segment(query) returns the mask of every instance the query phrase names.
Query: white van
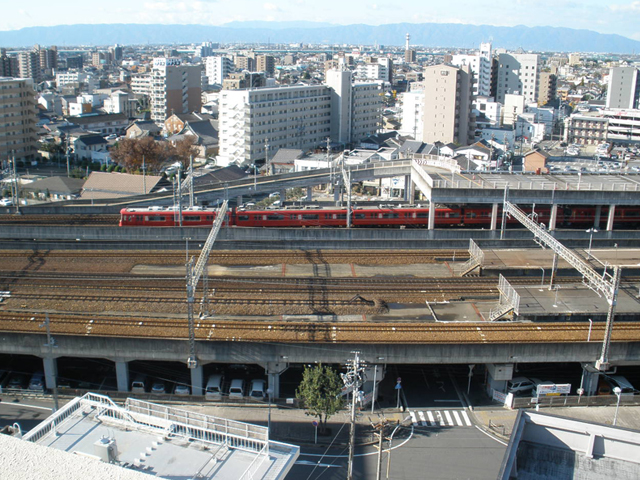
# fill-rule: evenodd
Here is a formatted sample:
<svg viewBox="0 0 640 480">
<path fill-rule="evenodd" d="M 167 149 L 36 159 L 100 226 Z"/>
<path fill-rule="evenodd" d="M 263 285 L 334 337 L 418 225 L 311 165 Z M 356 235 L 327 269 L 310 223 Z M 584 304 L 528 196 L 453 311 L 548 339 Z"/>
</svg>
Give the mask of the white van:
<svg viewBox="0 0 640 480">
<path fill-rule="evenodd" d="M 223 388 L 224 376 L 220 374 L 215 374 L 210 376 L 209 377 L 206 385 L 205 392 L 205 399 L 212 400 L 221 399 L 223 394 Z"/>
<path fill-rule="evenodd" d="M 618 375 L 612 375 L 607 379 L 611 385 L 615 388 L 616 386 L 620 388 L 622 396 L 633 396 L 636 390 L 633 386 L 624 376 Z"/>
<path fill-rule="evenodd" d="M 245 381 L 241 379 L 232 379 L 229 390 L 229 398 L 243 398 L 245 389 Z"/>
<path fill-rule="evenodd" d="M 146 377 L 143 375 L 139 375 L 134 378 L 134 379 L 131 384 L 131 392 L 138 393 L 145 393 L 146 391 Z"/>
<path fill-rule="evenodd" d="M 266 397 L 265 380 L 259 379 L 252 380 L 250 385 L 249 396 L 253 398 L 253 399 L 257 399 L 261 400 Z"/>
</svg>

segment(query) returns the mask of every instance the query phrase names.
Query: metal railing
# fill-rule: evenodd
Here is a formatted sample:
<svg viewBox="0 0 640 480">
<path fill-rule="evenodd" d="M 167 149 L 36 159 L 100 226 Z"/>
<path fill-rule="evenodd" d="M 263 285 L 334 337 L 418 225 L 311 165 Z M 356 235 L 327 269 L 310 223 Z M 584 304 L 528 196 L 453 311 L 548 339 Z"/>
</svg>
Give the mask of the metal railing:
<svg viewBox="0 0 640 480">
<path fill-rule="evenodd" d="M 455 271 L 459 273 L 460 276 L 463 276 L 469 273 L 475 269 L 482 266 L 484 262 L 484 253 L 478 245 L 470 237 L 469 244 L 469 250 L 470 258 L 466 262 L 459 266 L 455 268 Z"/>
<path fill-rule="evenodd" d="M 514 288 L 510 284 L 501 273 L 499 277 L 498 289 L 500 293 L 500 298 L 497 306 L 490 310 L 490 321 L 495 321 L 512 311 L 517 315 L 519 312 L 520 296 Z"/>
</svg>

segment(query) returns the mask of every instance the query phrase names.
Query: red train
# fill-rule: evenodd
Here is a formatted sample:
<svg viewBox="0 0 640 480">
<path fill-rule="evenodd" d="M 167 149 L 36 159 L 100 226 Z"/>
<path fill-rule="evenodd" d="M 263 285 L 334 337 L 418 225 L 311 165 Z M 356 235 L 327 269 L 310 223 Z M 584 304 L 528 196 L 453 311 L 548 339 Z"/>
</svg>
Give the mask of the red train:
<svg viewBox="0 0 640 480">
<path fill-rule="evenodd" d="M 308 208 L 250 209 L 239 208 L 231 209 L 227 212 L 229 225 L 241 227 L 345 227 L 347 222 L 347 208 Z M 427 228 L 429 208 L 422 206 L 391 206 L 381 205 L 377 207 L 356 207 L 352 209 L 351 224 L 355 227 L 412 227 Z M 492 208 L 488 206 L 459 206 L 455 207 L 436 207 L 435 228 L 451 226 L 485 228 L 490 226 Z M 177 226 L 179 222 L 177 211 L 170 207 L 151 207 L 147 208 L 126 208 L 121 210 L 120 226 L 153 226 L 164 227 Z M 588 228 L 594 225 L 596 208 L 587 206 L 565 207 L 558 208 L 556 228 Z M 192 209 L 183 210 L 183 226 L 211 226 L 216 216 L 216 209 L 196 207 Z M 636 227 L 640 221 L 640 207 L 615 207 L 614 227 Z M 536 207 L 533 212 L 538 222 L 549 224 L 551 210 L 549 206 Z M 600 217 L 602 225 L 606 223 L 609 207 L 602 207 Z M 522 207 L 525 212 L 531 214 L 532 207 Z M 508 217 L 507 222 L 512 225 L 518 222 Z M 501 213 L 499 213 L 498 228 L 501 222 Z"/>
</svg>

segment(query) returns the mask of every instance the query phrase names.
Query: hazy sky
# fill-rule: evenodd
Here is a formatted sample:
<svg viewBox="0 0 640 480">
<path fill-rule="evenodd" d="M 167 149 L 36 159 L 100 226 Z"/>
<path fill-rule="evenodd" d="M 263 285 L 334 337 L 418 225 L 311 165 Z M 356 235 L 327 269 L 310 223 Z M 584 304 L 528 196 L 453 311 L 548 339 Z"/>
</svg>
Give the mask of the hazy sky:
<svg viewBox="0 0 640 480">
<path fill-rule="evenodd" d="M 372 25 L 391 23 L 421 23 L 426 22 L 480 24 L 507 26 L 523 25 L 530 26 L 561 26 L 592 30 L 602 33 L 614 33 L 640 40 L 640 0 L 492 0 L 481 2 L 474 0 L 373 0 L 289 0 L 285 1 L 231 0 L 197 0 L 189 1 L 175 0 L 108 0 L 100 3 L 74 0 L 30 0 L 26 4 L 13 0 L 1 0 L 0 30 L 13 30 L 31 26 L 47 26 L 65 24 L 110 23 L 150 23 L 219 25 L 233 21 L 261 20 L 274 21 L 319 21 L 340 24 L 362 23 Z"/>
</svg>

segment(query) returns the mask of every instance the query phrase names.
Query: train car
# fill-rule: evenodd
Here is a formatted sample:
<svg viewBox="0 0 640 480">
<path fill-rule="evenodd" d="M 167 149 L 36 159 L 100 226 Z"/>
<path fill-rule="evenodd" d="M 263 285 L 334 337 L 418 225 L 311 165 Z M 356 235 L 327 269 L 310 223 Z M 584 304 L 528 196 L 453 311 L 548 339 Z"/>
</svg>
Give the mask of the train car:
<svg viewBox="0 0 640 480">
<path fill-rule="evenodd" d="M 335 227 L 346 226 L 346 209 L 335 209 L 307 208 L 305 209 L 284 209 L 256 210 L 236 209 L 235 216 L 235 225 L 243 227 Z"/>
<path fill-rule="evenodd" d="M 147 208 L 125 208 L 121 210 L 119 226 L 136 226 L 169 227 L 179 225 L 178 212 L 171 207 L 149 207 Z M 184 209 L 182 214 L 183 220 L 182 222 L 183 226 L 211 226 L 216 217 L 216 210 L 214 209 L 199 207 L 194 207 L 191 209 Z M 229 217 L 231 220 L 231 212 L 228 212 Z"/>
</svg>

